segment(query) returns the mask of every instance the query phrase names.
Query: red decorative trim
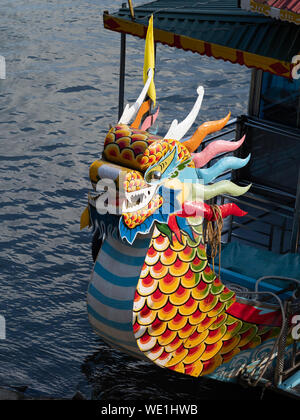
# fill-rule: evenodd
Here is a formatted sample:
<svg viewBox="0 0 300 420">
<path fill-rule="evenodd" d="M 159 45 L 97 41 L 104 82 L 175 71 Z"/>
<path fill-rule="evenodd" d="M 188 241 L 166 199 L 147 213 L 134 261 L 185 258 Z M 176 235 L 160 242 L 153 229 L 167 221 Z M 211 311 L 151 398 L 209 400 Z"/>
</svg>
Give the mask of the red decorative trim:
<svg viewBox="0 0 300 420">
<path fill-rule="evenodd" d="M 267 72 L 291 79 L 291 75 L 293 64 L 286 62 L 281 62 L 271 58 L 258 55 L 211 43 L 210 43 L 158 29 L 154 29 L 154 34 L 155 42 L 200 54 L 230 62 L 234 64 L 237 63 L 246 67 L 260 69 Z M 147 30 L 147 26 L 142 24 L 113 16 L 106 13 L 103 16 L 105 28 L 111 30 L 118 32 L 133 35 L 145 40 Z"/>
<path fill-rule="evenodd" d="M 274 326 L 279 327 L 282 323 L 282 318 L 280 309 L 278 310 L 274 310 L 269 312 L 264 308 L 257 308 L 251 305 L 239 302 L 235 302 L 225 311 L 229 314 L 245 322 L 252 323 L 258 325 Z"/>
</svg>

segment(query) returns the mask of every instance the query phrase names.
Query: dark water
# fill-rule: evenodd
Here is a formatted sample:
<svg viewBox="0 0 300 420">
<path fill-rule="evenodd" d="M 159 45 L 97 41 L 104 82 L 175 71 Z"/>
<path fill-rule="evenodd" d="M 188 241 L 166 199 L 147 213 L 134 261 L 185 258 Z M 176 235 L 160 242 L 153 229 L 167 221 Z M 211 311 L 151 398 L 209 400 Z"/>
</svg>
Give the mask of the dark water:
<svg viewBox="0 0 300 420">
<path fill-rule="evenodd" d="M 28 395 L 48 395 L 58 398 L 71 398 L 78 389 L 87 398 L 114 398 L 133 399 L 139 396 L 149 399 L 159 396 L 168 399 L 183 397 L 214 399 L 216 388 L 203 381 L 197 381 L 164 371 L 149 363 L 135 361 L 104 344 L 92 331 L 87 320 L 86 294 L 92 263 L 90 248 L 90 231 L 79 231 L 80 215 L 86 203 L 86 195 L 89 188 L 88 167 L 101 153 L 104 136 L 110 124 L 116 123 L 118 95 L 119 35 L 103 29 L 102 12 L 121 6 L 118 1 L 68 0 L 0 0 L 0 53 L 7 58 L 7 79 L 0 81 L 1 191 L 0 197 L 1 221 L 0 252 L 1 275 L 0 315 L 5 316 L 7 339 L 0 341 L 0 386 L 27 386 Z M 238 66 L 159 45 L 157 52 L 156 88 L 161 108 L 159 134 L 165 134 L 173 118 L 183 119 L 192 105 L 198 83 L 206 87 L 206 95 L 198 121 L 223 117 L 230 109 L 234 117 L 246 111 L 250 70 Z M 136 99 L 142 84 L 143 41 L 130 37 L 128 41 L 126 97 L 130 102 Z M 222 387 L 221 395 L 227 394 Z"/>
</svg>

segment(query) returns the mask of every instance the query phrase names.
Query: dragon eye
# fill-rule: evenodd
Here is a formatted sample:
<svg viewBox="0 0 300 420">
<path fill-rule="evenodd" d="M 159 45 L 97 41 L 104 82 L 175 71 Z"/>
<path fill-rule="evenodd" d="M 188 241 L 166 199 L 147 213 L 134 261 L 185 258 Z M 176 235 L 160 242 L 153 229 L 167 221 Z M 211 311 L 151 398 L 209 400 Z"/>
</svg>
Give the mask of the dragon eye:
<svg viewBox="0 0 300 420">
<path fill-rule="evenodd" d="M 150 179 L 153 180 L 160 180 L 162 175 L 160 171 L 154 171 L 150 173 Z"/>
</svg>

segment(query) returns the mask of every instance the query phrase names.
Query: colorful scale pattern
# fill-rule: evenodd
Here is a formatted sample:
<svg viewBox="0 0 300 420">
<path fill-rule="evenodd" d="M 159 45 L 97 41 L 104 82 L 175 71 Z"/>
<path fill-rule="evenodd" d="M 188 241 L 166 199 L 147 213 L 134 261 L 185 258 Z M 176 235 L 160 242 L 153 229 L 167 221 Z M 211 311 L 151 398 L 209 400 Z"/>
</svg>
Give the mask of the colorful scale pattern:
<svg viewBox="0 0 300 420">
<path fill-rule="evenodd" d="M 185 160 L 190 158 L 190 153 L 183 144 L 175 140 L 166 140 L 160 137 L 138 129 L 134 129 L 126 125 L 118 125 L 111 128 L 105 139 L 103 154 L 106 160 L 130 168 L 145 172 L 150 166 L 156 163 L 176 144 L 178 149 L 178 160 Z"/>
<path fill-rule="evenodd" d="M 141 160 L 141 165 L 142 171 L 145 171 L 151 166 L 158 162 L 167 152 L 171 150 L 177 145 L 178 155 L 178 160 L 184 161 L 190 158 L 190 154 L 186 147 L 183 144 L 176 140 L 166 139 L 162 139 L 157 141 L 156 141 L 150 145 L 145 151 L 143 156 Z M 192 161 L 191 163 L 193 166 L 194 164 Z"/>
<path fill-rule="evenodd" d="M 265 326 L 260 327 L 240 320 L 225 312 L 235 302 L 235 293 L 224 286 L 209 267 L 204 246 L 202 242 L 201 226 L 195 227 L 194 242 L 182 231 L 182 243 L 178 241 L 174 234 L 172 245 L 167 237 L 156 228 L 153 235 L 141 273 L 135 295 L 133 313 L 133 330 L 140 350 L 150 359 L 161 367 L 166 367 L 178 372 L 197 377 L 211 373 L 220 365 L 229 361 L 242 350 L 255 347 L 264 341 L 278 334 L 278 329 Z"/>
<path fill-rule="evenodd" d="M 146 206 L 141 209 L 131 213 L 132 212 L 124 213 L 123 218 L 124 222 L 128 227 L 132 229 L 141 224 L 160 207 L 163 203 L 163 198 L 159 194 L 155 194 L 151 200 Z M 128 192 L 133 192 L 148 187 L 148 184 L 144 180 L 143 176 L 139 172 L 135 171 L 130 171 L 132 172 L 127 173 L 125 178 L 124 185 L 124 189 Z"/>
<path fill-rule="evenodd" d="M 134 129 L 124 124 L 120 124 L 110 129 L 105 139 L 104 145 L 103 156 L 107 160 L 132 169 L 141 170 L 141 160 L 144 153 L 151 143 L 161 139 L 161 137 L 153 135 L 145 131 L 138 129 Z"/>
</svg>

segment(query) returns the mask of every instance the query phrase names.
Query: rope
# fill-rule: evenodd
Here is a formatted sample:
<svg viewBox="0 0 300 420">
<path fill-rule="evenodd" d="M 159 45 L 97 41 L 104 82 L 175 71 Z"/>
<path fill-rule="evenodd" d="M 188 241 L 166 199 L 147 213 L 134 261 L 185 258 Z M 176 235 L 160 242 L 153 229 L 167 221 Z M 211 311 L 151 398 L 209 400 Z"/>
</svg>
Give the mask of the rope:
<svg viewBox="0 0 300 420">
<path fill-rule="evenodd" d="M 219 254 L 219 278 L 220 280 L 221 258 L 221 235 L 223 227 L 223 220 L 221 211 L 219 205 L 211 205 L 212 212 L 213 214 L 212 221 L 208 221 L 207 223 L 205 235 L 205 241 L 209 244 L 211 249 L 211 253 L 210 257 L 212 258 L 213 270 L 214 272 L 214 260 L 217 254 Z"/>
</svg>

